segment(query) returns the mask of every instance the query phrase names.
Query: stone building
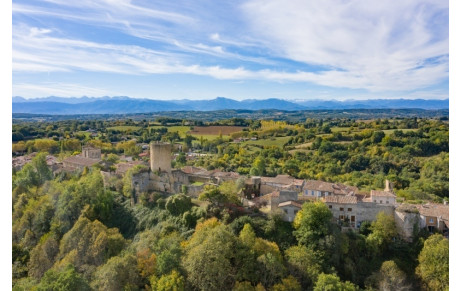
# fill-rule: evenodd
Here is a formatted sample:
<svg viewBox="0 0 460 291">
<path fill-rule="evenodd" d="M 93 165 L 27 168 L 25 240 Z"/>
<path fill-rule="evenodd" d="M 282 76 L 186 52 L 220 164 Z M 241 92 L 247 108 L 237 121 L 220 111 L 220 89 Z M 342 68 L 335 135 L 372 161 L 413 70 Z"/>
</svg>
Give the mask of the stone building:
<svg viewBox="0 0 460 291">
<path fill-rule="evenodd" d="M 303 204 L 296 201 L 293 201 L 289 200 L 291 201 L 287 201 L 280 203 L 279 202 L 278 208 L 282 210 L 284 214 L 283 218 L 284 220 L 289 222 L 293 222 L 297 213 L 301 210 Z"/>
<path fill-rule="evenodd" d="M 101 160 L 101 150 L 102 149 L 89 146 L 86 146 L 82 147 L 82 157 L 92 159 Z"/>
<path fill-rule="evenodd" d="M 437 230 L 444 233 L 448 232 L 449 226 L 449 205 L 446 204 L 429 203 L 421 205 L 416 205 L 419 212 L 420 220 L 420 227 L 429 229 L 427 231 L 433 232 Z"/>
<path fill-rule="evenodd" d="M 414 233 L 414 228 L 420 228 L 420 217 L 418 209 L 415 205 L 408 204 L 399 205 L 395 210 L 394 216 L 396 225 L 398 232 L 404 239 L 408 241 L 412 241 Z"/>
<path fill-rule="evenodd" d="M 170 143 L 154 142 L 150 144 L 150 165 L 152 172 L 166 172 L 171 173 L 171 151 L 172 147 Z"/>
<path fill-rule="evenodd" d="M 298 193 L 302 191 L 302 188 L 304 184 L 305 180 L 301 179 L 297 179 L 288 175 L 278 175 L 275 177 L 261 177 L 260 194 L 263 195 L 270 193 L 277 190 L 285 190 L 294 191 Z"/>
<path fill-rule="evenodd" d="M 90 167 L 99 162 L 99 160 L 95 159 L 87 158 L 80 156 L 72 156 L 63 160 L 63 170 L 71 171 L 78 170 L 82 170 L 86 167 L 90 168 Z"/>
<path fill-rule="evenodd" d="M 372 221 L 376 220 L 377 214 L 382 211 L 387 214 L 393 216 L 394 214 L 394 205 L 378 204 L 377 203 L 360 201 L 357 196 L 327 196 L 323 198 L 323 200 L 331 211 L 335 220 L 340 224 L 354 228 L 359 228 L 363 221 Z"/>
<path fill-rule="evenodd" d="M 302 194 L 308 197 L 313 197 L 318 198 L 335 195 L 354 195 L 358 193 L 358 188 L 353 186 L 348 186 L 343 184 L 337 183 L 333 183 L 316 180 L 306 180 L 302 190 Z"/>
<path fill-rule="evenodd" d="M 377 190 L 371 190 L 370 196 L 371 197 L 367 200 L 374 203 L 383 204 L 395 205 L 396 203 L 396 196 L 394 192 L 393 187 L 390 181 L 386 179 L 385 184 L 385 188 L 383 191 Z"/>
</svg>

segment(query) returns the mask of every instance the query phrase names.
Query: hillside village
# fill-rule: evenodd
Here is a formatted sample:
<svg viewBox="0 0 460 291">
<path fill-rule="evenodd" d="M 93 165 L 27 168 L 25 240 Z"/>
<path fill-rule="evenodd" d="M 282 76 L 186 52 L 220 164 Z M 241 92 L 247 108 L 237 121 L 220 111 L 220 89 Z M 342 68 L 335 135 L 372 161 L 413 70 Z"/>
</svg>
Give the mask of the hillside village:
<svg viewBox="0 0 460 291">
<path fill-rule="evenodd" d="M 297 179 L 288 175 L 278 175 L 274 177 L 246 176 L 233 172 L 225 172 L 217 169 L 213 170 L 190 166 L 186 166 L 180 169 L 172 169 L 171 164 L 173 157 L 172 150 L 173 144 L 160 142 L 154 142 L 149 145 L 149 150 L 139 155 L 143 160 L 133 161 L 131 157 L 120 156 L 120 163 L 115 164 L 115 169 L 105 170 L 101 149 L 83 145 L 81 154 L 69 157 L 60 162 L 53 155 L 48 155 L 47 164 L 56 175 L 62 172 L 82 171 L 97 164 L 101 167 L 101 173 L 104 178 L 104 183 L 108 186 L 122 179 L 130 169 L 139 168 L 140 170 L 132 173 L 131 185 L 133 190 L 131 200 L 133 204 L 139 200 L 139 196 L 143 193 L 154 191 L 170 194 L 183 193 L 191 197 L 197 198 L 207 185 L 218 185 L 225 181 L 233 181 L 244 185 L 238 194 L 245 209 L 249 213 L 256 210 L 267 214 L 277 212 L 282 213 L 284 221 L 293 222 L 297 213 L 302 207 L 303 203 L 319 200 L 324 202 L 332 212 L 334 221 L 344 229 L 358 230 L 363 222 L 376 220 L 377 214 L 381 212 L 394 216 L 398 232 L 404 239 L 410 241 L 414 232 L 414 228 L 425 228 L 430 232 L 439 232 L 448 238 L 449 228 L 449 207 L 447 201 L 443 204 L 435 203 L 416 204 L 398 203 L 391 182 L 387 180 L 383 190 L 372 190 L 368 193 L 361 191 L 357 187 L 322 181 Z M 18 169 L 31 160 L 34 154 L 13 158 L 13 168 Z"/>
</svg>

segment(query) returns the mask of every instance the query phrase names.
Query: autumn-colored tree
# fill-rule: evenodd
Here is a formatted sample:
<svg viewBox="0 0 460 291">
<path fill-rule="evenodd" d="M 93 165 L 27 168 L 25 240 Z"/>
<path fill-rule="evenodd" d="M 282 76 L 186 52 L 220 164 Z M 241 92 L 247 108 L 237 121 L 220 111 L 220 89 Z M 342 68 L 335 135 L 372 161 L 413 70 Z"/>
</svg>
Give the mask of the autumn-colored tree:
<svg viewBox="0 0 460 291">
<path fill-rule="evenodd" d="M 379 272 L 379 289 L 383 291 L 390 291 L 394 290 L 407 291 L 412 289 L 410 285 L 407 282 L 406 276 L 404 272 L 400 270 L 394 261 L 387 261 L 383 262 Z"/>
<path fill-rule="evenodd" d="M 140 278 L 136 266 L 137 264 L 136 257 L 130 254 L 121 257 L 117 256 L 113 257 L 108 260 L 107 263 L 99 267 L 94 274 L 94 279 L 91 283 L 91 286 L 96 290 L 129 290 L 136 289 L 140 283 Z"/>
<path fill-rule="evenodd" d="M 97 220 L 92 221 L 81 215 L 75 224 L 63 237 L 60 243 L 60 252 L 58 258 L 61 260 L 56 264 L 61 265 L 71 263 L 79 270 L 85 269 L 87 265 L 94 266 L 99 266 L 106 262 L 107 259 L 118 254 L 122 250 L 126 243 L 125 239 L 121 235 L 116 228 L 108 228 Z"/>
<path fill-rule="evenodd" d="M 47 270 L 53 266 L 56 256 L 59 252 L 59 244 L 54 235 L 49 233 L 42 237 L 39 244 L 31 251 L 30 256 L 30 260 L 28 265 L 29 269 L 29 276 L 30 276 L 39 280 Z"/>
</svg>

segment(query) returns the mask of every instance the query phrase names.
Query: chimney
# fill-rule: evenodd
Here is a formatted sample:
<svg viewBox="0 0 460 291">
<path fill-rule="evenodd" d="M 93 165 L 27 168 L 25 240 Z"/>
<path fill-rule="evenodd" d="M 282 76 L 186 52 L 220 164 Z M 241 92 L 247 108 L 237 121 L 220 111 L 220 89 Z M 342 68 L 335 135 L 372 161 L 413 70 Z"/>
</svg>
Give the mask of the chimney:
<svg viewBox="0 0 460 291">
<path fill-rule="evenodd" d="M 385 181 L 385 187 L 384 191 L 389 192 L 393 192 L 393 187 L 391 182 L 387 179 Z"/>
</svg>

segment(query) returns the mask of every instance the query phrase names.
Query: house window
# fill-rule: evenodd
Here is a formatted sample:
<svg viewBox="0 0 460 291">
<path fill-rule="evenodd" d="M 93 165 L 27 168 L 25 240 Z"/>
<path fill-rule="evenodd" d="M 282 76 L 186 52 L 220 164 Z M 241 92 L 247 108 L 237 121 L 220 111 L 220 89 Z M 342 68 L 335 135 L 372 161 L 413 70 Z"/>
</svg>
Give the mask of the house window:
<svg viewBox="0 0 460 291">
<path fill-rule="evenodd" d="M 374 200 L 374 203 L 378 202 L 376 201 L 378 200 Z"/>
<path fill-rule="evenodd" d="M 380 200 L 380 204 L 384 203 L 382 202 L 384 201 Z"/>
<path fill-rule="evenodd" d="M 339 218 L 340 220 L 344 220 L 344 216 L 342 215 L 340 215 Z"/>
<path fill-rule="evenodd" d="M 352 208 L 348 208 L 349 213 L 351 210 L 352 212 Z"/>
<path fill-rule="evenodd" d="M 344 208 L 342 207 L 341 206 L 340 211 L 344 211 Z"/>
<path fill-rule="evenodd" d="M 389 204 L 389 201 L 387 199 L 386 204 Z"/>
<path fill-rule="evenodd" d="M 325 196 L 328 196 L 329 194 L 329 192 L 325 192 Z"/>
<path fill-rule="evenodd" d="M 314 196 L 314 190 L 311 190 L 311 195 Z"/>
<path fill-rule="evenodd" d="M 294 214 L 296 215 L 298 211 L 299 210 L 294 210 Z"/>
<path fill-rule="evenodd" d="M 288 214 L 288 210 L 286 209 L 284 209 L 284 211 L 287 215 Z"/>
<path fill-rule="evenodd" d="M 432 218 L 430 218 L 429 221 L 430 223 L 434 223 L 434 219 Z"/>
<path fill-rule="evenodd" d="M 321 195 L 321 191 L 317 191 L 317 196 L 320 197 Z"/>
<path fill-rule="evenodd" d="M 329 205 L 329 209 L 332 209 L 332 205 Z"/>
</svg>

